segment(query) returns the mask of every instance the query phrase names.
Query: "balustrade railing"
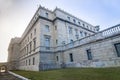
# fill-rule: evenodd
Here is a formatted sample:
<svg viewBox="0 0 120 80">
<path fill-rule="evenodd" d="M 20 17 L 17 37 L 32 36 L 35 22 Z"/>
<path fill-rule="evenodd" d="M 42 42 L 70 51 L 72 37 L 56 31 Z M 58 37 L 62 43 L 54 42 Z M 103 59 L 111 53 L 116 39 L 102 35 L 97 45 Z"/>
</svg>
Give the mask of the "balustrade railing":
<svg viewBox="0 0 120 80">
<path fill-rule="evenodd" d="M 120 24 L 119 24 L 115 26 L 114 26 L 99 32 L 90 36 L 88 36 L 86 37 L 73 42 L 62 46 L 54 47 L 49 47 L 47 50 L 47 47 L 41 46 L 40 49 L 42 51 L 61 51 L 72 48 L 78 46 L 88 43 L 94 41 L 101 39 L 105 39 L 104 38 L 112 36 L 120 33 Z"/>
</svg>

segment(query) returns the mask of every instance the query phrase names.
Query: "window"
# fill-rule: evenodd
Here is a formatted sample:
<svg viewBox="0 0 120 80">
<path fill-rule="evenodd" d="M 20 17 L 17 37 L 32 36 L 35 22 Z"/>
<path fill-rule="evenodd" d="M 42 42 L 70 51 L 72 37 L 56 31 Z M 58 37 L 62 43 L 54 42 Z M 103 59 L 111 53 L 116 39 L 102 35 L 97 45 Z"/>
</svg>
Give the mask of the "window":
<svg viewBox="0 0 120 80">
<path fill-rule="evenodd" d="M 83 32 L 81 30 L 80 33 L 81 37 L 83 37 Z"/>
<path fill-rule="evenodd" d="M 48 13 L 46 11 L 45 16 L 46 14 L 46 18 L 48 18 Z"/>
<path fill-rule="evenodd" d="M 49 32 L 49 26 L 47 25 L 45 25 L 45 28 L 46 32 Z"/>
<path fill-rule="evenodd" d="M 29 66 L 31 62 L 29 58 Z"/>
<path fill-rule="evenodd" d="M 79 35 L 76 35 L 76 39 L 79 39 Z"/>
<path fill-rule="evenodd" d="M 85 27 L 85 24 L 83 22 L 83 27 Z"/>
<path fill-rule="evenodd" d="M 69 34 L 73 34 L 72 29 L 72 27 L 69 27 Z"/>
<path fill-rule="evenodd" d="M 34 38 L 33 41 L 33 49 L 35 52 L 36 46 L 36 38 Z"/>
<path fill-rule="evenodd" d="M 70 17 L 67 17 L 69 21 L 70 21 Z"/>
<path fill-rule="evenodd" d="M 76 21 L 77 20 L 73 19 L 73 22 L 76 23 Z"/>
<path fill-rule="evenodd" d="M 75 32 L 77 36 L 78 34 L 78 29 L 75 29 Z"/>
<path fill-rule="evenodd" d="M 80 22 L 77 23 L 80 25 Z"/>
<path fill-rule="evenodd" d="M 44 43 L 46 47 L 46 49 L 50 49 L 50 36 L 45 36 L 45 43 Z"/>
<path fill-rule="evenodd" d="M 59 57 L 57 56 L 56 55 L 56 60 L 59 61 Z"/>
<path fill-rule="evenodd" d="M 84 32 L 85 36 L 87 36 L 87 34 L 88 33 Z"/>
<path fill-rule="evenodd" d="M 92 27 L 90 27 L 90 30 L 92 30 Z"/>
<path fill-rule="evenodd" d="M 88 29 L 89 29 L 88 25 L 87 28 Z"/>
<path fill-rule="evenodd" d="M 34 35 L 36 35 L 36 29 L 34 29 Z"/>
<path fill-rule="evenodd" d="M 75 34 L 77 40 L 78 39 L 79 39 L 78 29 L 75 29 L 76 36 Z"/>
<path fill-rule="evenodd" d="M 73 62 L 73 54 L 71 53 L 69 54 L 70 60 L 70 62 Z"/>
<path fill-rule="evenodd" d="M 33 56 L 33 65 L 35 65 L 35 58 Z"/>
<path fill-rule="evenodd" d="M 32 42 L 30 42 L 30 53 L 32 50 Z"/>
<path fill-rule="evenodd" d="M 65 45 L 65 41 L 62 41 L 62 45 Z"/>
<path fill-rule="evenodd" d="M 120 57 L 120 43 L 116 43 L 118 44 L 114 44 L 117 54 L 118 57 Z"/>
<path fill-rule="evenodd" d="M 29 41 L 29 36 L 28 38 L 28 43 Z"/>
<path fill-rule="evenodd" d="M 26 54 L 26 46 L 24 49 L 24 53 Z"/>
<path fill-rule="evenodd" d="M 71 49 L 74 45 L 74 42 L 71 38 L 70 43 L 70 44 Z"/>
<path fill-rule="evenodd" d="M 27 59 L 26 61 L 26 67 L 27 65 Z"/>
<path fill-rule="evenodd" d="M 56 16 L 56 13 L 53 14 Z"/>
<path fill-rule="evenodd" d="M 57 26 L 55 26 L 55 30 L 57 30 Z"/>
<path fill-rule="evenodd" d="M 71 38 L 70 43 L 73 43 L 73 40 Z"/>
<path fill-rule="evenodd" d="M 32 38 L 32 32 L 31 34 L 31 40 Z"/>
<path fill-rule="evenodd" d="M 56 40 L 56 44 L 58 44 L 58 40 Z"/>
<path fill-rule="evenodd" d="M 88 60 L 92 60 L 92 58 L 91 49 L 88 49 L 87 51 L 86 49 Z"/>
<path fill-rule="evenodd" d="M 29 51 L 28 50 L 28 44 L 27 47 L 27 56 Z"/>
</svg>

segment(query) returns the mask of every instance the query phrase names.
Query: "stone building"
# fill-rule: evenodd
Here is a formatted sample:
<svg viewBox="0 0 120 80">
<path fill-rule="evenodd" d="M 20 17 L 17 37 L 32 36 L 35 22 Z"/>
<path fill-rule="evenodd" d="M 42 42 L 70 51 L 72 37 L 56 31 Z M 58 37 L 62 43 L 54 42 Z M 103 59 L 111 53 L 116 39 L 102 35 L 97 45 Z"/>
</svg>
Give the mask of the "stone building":
<svg viewBox="0 0 120 80">
<path fill-rule="evenodd" d="M 119 35 L 120 31 L 120 25 L 117 25 L 108 29 L 101 31 L 99 31 L 99 26 L 94 26 L 70 14 L 58 8 L 52 11 L 40 6 L 31 20 L 29 24 L 21 37 L 16 39 L 17 38 L 12 39 L 8 49 L 9 55 L 8 60 L 9 64 L 13 65 L 14 64 L 16 68 L 16 69 L 27 70 L 32 70 L 36 71 L 43 70 L 59 68 L 74 67 L 106 67 L 119 66 L 120 60 L 119 62 L 120 50 L 120 45 L 119 41 L 120 41 Z M 17 62 L 17 64 L 15 63 L 13 62 Z M 9 63 L 12 62 L 14 63 Z"/>
<path fill-rule="evenodd" d="M 19 63 L 17 62 L 19 62 L 20 50 L 20 38 L 16 37 L 14 38 L 12 38 L 9 45 L 8 50 L 9 53 L 8 58 L 8 64 L 7 65 L 9 70 L 16 69 L 14 70 L 18 69 L 19 65 L 18 67 Z"/>
</svg>

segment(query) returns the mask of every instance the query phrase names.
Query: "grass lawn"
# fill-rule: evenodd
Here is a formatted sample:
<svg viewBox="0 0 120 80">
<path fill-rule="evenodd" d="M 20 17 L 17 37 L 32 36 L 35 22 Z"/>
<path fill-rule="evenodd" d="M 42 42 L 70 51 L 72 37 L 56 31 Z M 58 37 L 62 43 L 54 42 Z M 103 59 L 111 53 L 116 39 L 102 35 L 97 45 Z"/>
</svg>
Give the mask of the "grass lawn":
<svg viewBox="0 0 120 80">
<path fill-rule="evenodd" d="M 120 80 L 120 68 L 71 68 L 69 69 L 61 69 L 57 70 L 41 71 L 37 72 L 33 71 L 12 71 L 18 74 L 28 78 L 32 80 Z"/>
</svg>

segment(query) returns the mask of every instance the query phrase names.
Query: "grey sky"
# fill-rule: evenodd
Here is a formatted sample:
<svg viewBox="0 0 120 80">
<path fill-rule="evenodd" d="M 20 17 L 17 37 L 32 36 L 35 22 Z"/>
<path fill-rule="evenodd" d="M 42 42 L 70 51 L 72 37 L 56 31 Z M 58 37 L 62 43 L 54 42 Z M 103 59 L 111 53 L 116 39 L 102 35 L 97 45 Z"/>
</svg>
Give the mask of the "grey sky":
<svg viewBox="0 0 120 80">
<path fill-rule="evenodd" d="M 7 49 L 11 38 L 16 37 L 16 36 L 20 37 L 24 31 L 32 17 L 40 4 L 45 7 L 50 9 L 53 10 L 56 6 L 74 15 L 79 18 L 84 20 L 89 23 L 95 25 L 100 25 L 102 30 L 106 28 L 114 25 L 120 23 L 120 5 L 119 7 L 120 0 L 0 0 L 0 40 L 0 62 L 3 61 L 7 61 Z"/>
</svg>

